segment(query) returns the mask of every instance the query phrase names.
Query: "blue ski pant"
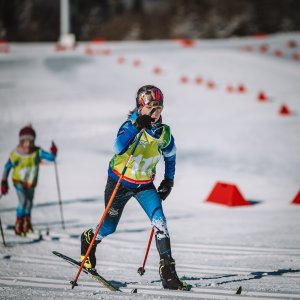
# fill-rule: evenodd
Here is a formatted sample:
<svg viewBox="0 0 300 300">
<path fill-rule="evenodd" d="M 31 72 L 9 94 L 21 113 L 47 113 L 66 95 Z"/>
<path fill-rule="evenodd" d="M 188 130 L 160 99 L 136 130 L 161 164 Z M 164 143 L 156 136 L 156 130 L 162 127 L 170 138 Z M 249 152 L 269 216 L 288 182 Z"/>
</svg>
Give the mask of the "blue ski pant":
<svg viewBox="0 0 300 300">
<path fill-rule="evenodd" d="M 153 183 L 147 185 L 147 186 L 135 189 L 126 187 L 121 184 L 110 208 L 106 217 L 96 238 L 96 240 L 101 240 L 105 237 L 115 232 L 125 206 L 130 198 L 134 197 L 138 202 L 147 215 L 150 220 L 155 232 L 156 244 L 159 253 L 162 259 L 167 255 L 171 255 L 171 250 L 170 239 L 168 231 L 166 219 L 163 210 L 161 200 Z M 116 181 L 109 177 L 108 178 L 105 190 L 105 205 L 106 207 L 116 185 Z M 95 232 L 98 225 L 96 225 L 93 231 Z"/>
<path fill-rule="evenodd" d="M 18 205 L 16 209 L 16 213 L 17 217 L 21 217 L 30 216 L 33 204 L 34 192 L 34 188 L 30 188 L 19 185 L 17 185 L 15 186 L 18 199 Z"/>
</svg>

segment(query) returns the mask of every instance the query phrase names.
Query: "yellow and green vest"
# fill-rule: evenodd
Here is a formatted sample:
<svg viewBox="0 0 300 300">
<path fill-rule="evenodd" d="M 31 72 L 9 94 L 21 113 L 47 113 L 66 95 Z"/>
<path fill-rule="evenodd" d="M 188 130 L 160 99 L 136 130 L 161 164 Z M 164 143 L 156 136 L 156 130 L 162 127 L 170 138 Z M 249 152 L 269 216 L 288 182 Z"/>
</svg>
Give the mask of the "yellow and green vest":
<svg viewBox="0 0 300 300">
<path fill-rule="evenodd" d="M 170 127 L 165 124 L 163 130 L 159 138 L 155 138 L 149 134 L 145 130 L 143 133 L 126 171 L 124 175 L 124 180 L 131 183 L 136 184 L 146 184 L 152 182 L 155 176 L 156 172 L 156 166 L 161 157 L 161 150 L 168 146 L 171 140 L 171 136 Z M 132 143 L 125 153 L 119 155 L 115 154 L 110 162 L 110 167 L 116 176 L 120 176 L 135 144 L 138 134 Z"/>
<path fill-rule="evenodd" d="M 40 156 L 39 154 L 40 148 L 36 147 L 32 153 L 28 154 L 20 154 L 15 150 L 11 152 L 10 159 L 14 166 L 12 177 L 14 184 L 20 184 L 24 185 L 28 187 L 35 187 L 37 183 L 39 170 Z"/>
</svg>

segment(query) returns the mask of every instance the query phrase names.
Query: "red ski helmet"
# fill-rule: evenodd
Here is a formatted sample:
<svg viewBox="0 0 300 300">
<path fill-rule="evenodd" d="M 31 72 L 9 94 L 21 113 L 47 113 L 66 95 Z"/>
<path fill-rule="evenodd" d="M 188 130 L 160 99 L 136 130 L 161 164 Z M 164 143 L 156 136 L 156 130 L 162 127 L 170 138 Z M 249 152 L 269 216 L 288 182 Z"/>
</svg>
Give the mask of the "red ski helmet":
<svg viewBox="0 0 300 300">
<path fill-rule="evenodd" d="M 143 107 L 153 101 L 158 101 L 157 104 L 161 106 L 163 106 L 163 102 L 164 98 L 163 94 L 160 89 L 152 85 L 146 85 L 144 86 L 143 86 L 138 90 L 136 98 L 136 104 L 137 108 Z"/>
<path fill-rule="evenodd" d="M 19 133 L 19 137 L 20 141 L 28 139 L 34 141 L 36 137 L 36 134 L 34 129 L 33 129 L 31 124 L 30 124 L 28 125 L 27 125 L 21 129 Z"/>
</svg>

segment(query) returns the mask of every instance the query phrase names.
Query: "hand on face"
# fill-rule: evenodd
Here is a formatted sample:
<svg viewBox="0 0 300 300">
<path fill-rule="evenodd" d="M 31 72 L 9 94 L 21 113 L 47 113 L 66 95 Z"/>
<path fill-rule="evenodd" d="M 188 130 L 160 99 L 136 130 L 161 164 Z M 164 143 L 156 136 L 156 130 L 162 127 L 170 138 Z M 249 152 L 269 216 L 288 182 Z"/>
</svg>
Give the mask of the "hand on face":
<svg viewBox="0 0 300 300">
<path fill-rule="evenodd" d="M 141 115 L 145 115 L 150 113 L 153 108 L 155 108 L 155 110 L 152 114 L 151 116 L 154 120 L 154 123 L 158 121 L 161 115 L 163 108 L 163 106 L 157 106 L 150 103 L 150 104 L 143 106 L 140 110 Z"/>
</svg>

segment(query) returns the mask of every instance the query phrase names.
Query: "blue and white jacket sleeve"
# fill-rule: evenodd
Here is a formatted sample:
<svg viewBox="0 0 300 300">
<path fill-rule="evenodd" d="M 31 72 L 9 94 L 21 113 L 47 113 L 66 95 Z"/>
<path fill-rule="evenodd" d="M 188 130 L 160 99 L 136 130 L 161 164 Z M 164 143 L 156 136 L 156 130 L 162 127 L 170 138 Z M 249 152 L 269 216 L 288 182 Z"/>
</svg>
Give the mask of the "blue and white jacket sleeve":
<svg viewBox="0 0 300 300">
<path fill-rule="evenodd" d="M 165 164 L 165 172 L 164 177 L 169 180 L 174 180 L 175 173 L 176 157 L 176 148 L 174 140 L 174 138 L 171 134 L 171 140 L 167 147 L 166 146 L 163 150 L 162 148 L 162 153 L 164 158 Z"/>
<path fill-rule="evenodd" d="M 126 121 L 120 128 L 117 135 L 113 148 L 114 153 L 118 155 L 122 155 L 125 151 L 126 152 L 129 147 L 133 142 L 135 138 L 135 137 L 139 131 L 136 128 L 131 121 Z"/>
<path fill-rule="evenodd" d="M 2 175 L 2 180 L 7 180 L 9 175 L 10 171 L 14 166 L 13 162 L 9 159 L 6 163 L 4 167 L 3 176 Z"/>
<path fill-rule="evenodd" d="M 49 152 L 43 151 L 45 150 L 40 149 L 39 152 L 40 159 L 43 160 L 51 161 L 51 162 L 55 161 L 56 156 Z"/>
</svg>

